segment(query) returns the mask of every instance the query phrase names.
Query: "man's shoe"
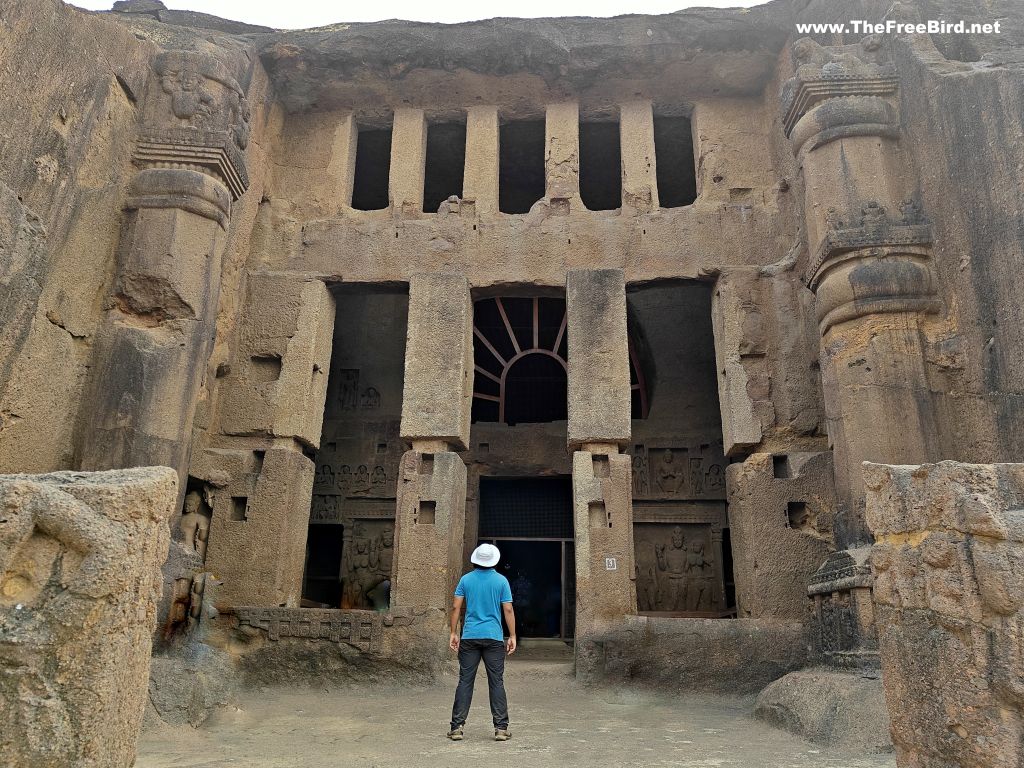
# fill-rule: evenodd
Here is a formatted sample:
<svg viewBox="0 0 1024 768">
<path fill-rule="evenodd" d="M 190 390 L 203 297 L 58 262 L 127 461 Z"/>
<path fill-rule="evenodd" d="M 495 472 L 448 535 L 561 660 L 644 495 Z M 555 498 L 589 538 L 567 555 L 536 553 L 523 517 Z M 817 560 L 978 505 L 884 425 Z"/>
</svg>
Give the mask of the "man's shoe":
<svg viewBox="0 0 1024 768">
<path fill-rule="evenodd" d="M 464 736 L 464 731 L 463 727 L 459 727 L 451 730 L 447 735 L 448 738 L 455 741 L 463 740 Z"/>
<path fill-rule="evenodd" d="M 505 741 L 510 739 L 511 735 L 510 731 L 506 729 L 496 729 L 494 737 L 495 741 Z"/>
</svg>

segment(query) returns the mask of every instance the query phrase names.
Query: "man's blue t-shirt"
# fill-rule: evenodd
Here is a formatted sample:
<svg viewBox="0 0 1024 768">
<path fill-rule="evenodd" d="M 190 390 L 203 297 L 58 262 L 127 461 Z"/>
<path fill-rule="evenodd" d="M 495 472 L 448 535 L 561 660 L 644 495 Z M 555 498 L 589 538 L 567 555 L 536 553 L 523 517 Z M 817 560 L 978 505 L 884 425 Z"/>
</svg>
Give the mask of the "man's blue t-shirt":
<svg viewBox="0 0 1024 768">
<path fill-rule="evenodd" d="M 506 578 L 492 569 L 478 568 L 462 576 L 455 591 L 455 596 L 466 598 L 466 611 L 461 639 L 492 639 L 500 641 L 504 639 L 501 616 L 501 603 L 512 603 L 512 596 L 510 586 Z"/>
</svg>

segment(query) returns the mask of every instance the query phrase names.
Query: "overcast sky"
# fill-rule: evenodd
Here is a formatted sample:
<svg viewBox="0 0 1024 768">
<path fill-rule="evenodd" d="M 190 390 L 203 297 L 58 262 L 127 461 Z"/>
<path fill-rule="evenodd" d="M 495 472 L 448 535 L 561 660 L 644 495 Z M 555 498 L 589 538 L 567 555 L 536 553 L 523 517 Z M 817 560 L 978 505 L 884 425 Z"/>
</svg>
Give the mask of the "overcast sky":
<svg viewBox="0 0 1024 768">
<path fill-rule="evenodd" d="M 660 14 L 690 7 L 747 7 L 760 4 L 765 0 L 477 0 L 473 2 L 447 2 L 435 0 L 385 0 L 354 2 L 330 2 L 326 0 L 162 0 L 168 8 L 199 11 L 230 19 L 282 29 L 297 29 L 336 23 L 377 21 L 387 19 L 400 19 L 450 23 L 504 16 L 529 17 L 562 16 L 612 16 L 624 14 Z M 73 0 L 71 4 L 92 10 L 109 10 L 114 0 Z"/>
</svg>

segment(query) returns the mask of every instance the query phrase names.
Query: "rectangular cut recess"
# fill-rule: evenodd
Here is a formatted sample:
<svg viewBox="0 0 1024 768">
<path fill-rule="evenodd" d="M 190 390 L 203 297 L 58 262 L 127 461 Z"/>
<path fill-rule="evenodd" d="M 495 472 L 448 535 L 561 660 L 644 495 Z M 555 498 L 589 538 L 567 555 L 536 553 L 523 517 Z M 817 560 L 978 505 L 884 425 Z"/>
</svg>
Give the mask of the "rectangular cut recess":
<svg viewBox="0 0 1024 768">
<path fill-rule="evenodd" d="M 247 513 L 248 499 L 245 497 L 232 497 L 231 502 L 231 515 L 230 519 L 234 521 L 245 521 L 247 518 Z"/>
<path fill-rule="evenodd" d="M 436 501 L 430 500 L 421 500 L 415 523 L 421 525 L 434 525 L 436 517 L 437 505 Z"/>
<path fill-rule="evenodd" d="M 436 213 L 441 203 L 452 196 L 462 199 L 465 165 L 466 143 L 466 123 L 446 122 L 430 124 L 427 131 L 423 212 L 428 213 Z"/>
<path fill-rule="evenodd" d="M 502 213 L 517 214 L 528 213 L 533 204 L 545 196 L 545 169 L 544 164 L 545 142 L 545 122 L 541 120 L 507 122 L 500 127 L 499 178 L 499 208 Z"/>
<path fill-rule="evenodd" d="M 367 609 L 374 606 L 369 591 L 390 572 L 394 556 L 395 516 L 399 463 L 406 447 L 397 434 L 402 410 L 408 307 L 408 295 L 392 287 L 344 285 L 335 288 L 337 297 L 331 361 L 320 445 L 315 458 L 316 472 L 309 518 L 303 597 L 308 601 L 333 608 Z M 364 563 L 360 553 L 375 552 L 373 563 Z"/>
<path fill-rule="evenodd" d="M 617 122 L 584 122 L 580 124 L 579 138 L 580 146 L 580 195 L 587 210 L 614 210 L 621 207 L 622 187 L 621 164 L 620 126 Z"/>
<path fill-rule="evenodd" d="M 654 135 L 656 159 L 656 174 L 660 207 L 669 208 L 686 206 L 691 204 L 696 200 L 697 194 L 691 120 L 687 117 L 679 116 L 654 116 Z"/>
<path fill-rule="evenodd" d="M 352 207 L 358 210 L 379 210 L 387 208 L 389 204 L 389 178 L 392 130 L 388 129 L 368 129 L 359 131 L 357 140 L 355 170 L 353 186 Z"/>
<path fill-rule="evenodd" d="M 647 614 L 711 618 L 729 615 L 734 604 L 727 582 L 732 573 L 726 539 L 729 534 L 725 476 L 727 462 L 724 456 L 711 309 L 711 287 L 704 283 L 681 281 L 639 286 L 628 292 L 628 313 L 637 384 L 642 381 L 648 396 L 646 419 L 634 420 L 631 445 L 633 536 L 638 611 Z"/>
</svg>

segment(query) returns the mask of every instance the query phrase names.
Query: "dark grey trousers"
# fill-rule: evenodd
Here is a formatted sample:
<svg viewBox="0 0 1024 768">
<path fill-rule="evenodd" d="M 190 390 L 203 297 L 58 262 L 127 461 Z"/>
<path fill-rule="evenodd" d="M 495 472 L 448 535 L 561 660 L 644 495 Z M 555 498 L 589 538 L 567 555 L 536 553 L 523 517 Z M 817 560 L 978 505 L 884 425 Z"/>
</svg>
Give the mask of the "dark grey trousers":
<svg viewBox="0 0 1024 768">
<path fill-rule="evenodd" d="M 459 683 L 456 691 L 451 723 L 452 730 L 464 725 L 468 716 L 473 694 L 475 680 L 479 664 L 483 659 L 488 679 L 489 699 L 494 727 L 503 730 L 508 728 L 507 700 L 503 680 L 505 657 L 505 642 L 491 639 L 467 639 L 460 642 L 458 658 L 460 667 Z"/>
</svg>

